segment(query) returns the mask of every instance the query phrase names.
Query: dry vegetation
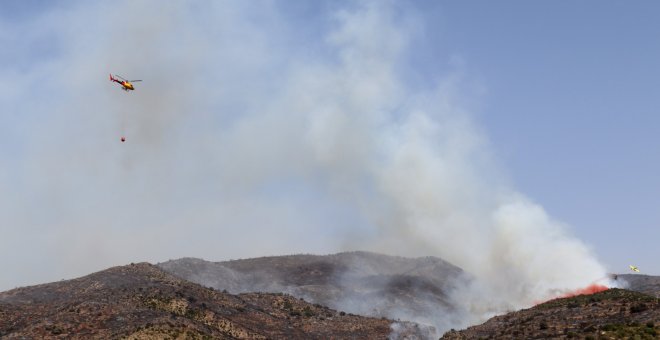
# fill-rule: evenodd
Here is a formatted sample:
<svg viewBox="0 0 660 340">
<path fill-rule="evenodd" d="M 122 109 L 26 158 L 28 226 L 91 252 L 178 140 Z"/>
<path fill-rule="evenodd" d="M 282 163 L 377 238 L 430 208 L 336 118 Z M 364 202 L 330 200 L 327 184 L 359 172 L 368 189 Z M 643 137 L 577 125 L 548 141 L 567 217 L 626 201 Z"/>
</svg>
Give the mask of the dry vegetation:
<svg viewBox="0 0 660 340">
<path fill-rule="evenodd" d="M 365 317 L 307 302 L 301 298 L 282 293 L 245 293 L 234 295 L 221 290 L 187 281 L 146 263 L 112 268 L 77 279 L 15 289 L 0 293 L 0 338 L 15 339 L 31 338 L 162 339 L 328 339 L 333 338 L 384 339 L 394 335 L 400 338 L 427 338 L 434 332 L 427 327 L 408 322 L 396 322 L 383 318 Z M 322 257 L 305 255 L 265 258 L 215 263 L 192 259 L 172 261 L 164 266 L 182 276 L 202 281 L 209 280 L 219 285 L 246 285 L 249 279 L 252 286 L 242 288 L 293 289 L 321 300 L 347 296 L 386 300 L 380 307 L 399 304 L 421 305 L 420 295 L 443 302 L 443 287 L 460 274 L 460 270 L 438 259 L 430 258 L 410 260 L 367 253 L 347 253 Z M 444 334 L 443 339 L 660 339 L 660 278 L 641 275 L 619 275 L 618 279 L 634 290 L 612 289 L 599 293 L 549 301 L 531 308 L 492 318 L 483 324 L 459 331 L 452 330 Z M 424 309 L 410 309 L 419 314 Z"/>
<path fill-rule="evenodd" d="M 660 299 L 644 294 L 621 289 L 611 289 L 600 293 L 553 300 L 528 309 L 510 313 L 492 318 L 483 324 L 460 331 L 451 331 L 446 333 L 442 339 L 584 339 L 660 339 Z"/>
<path fill-rule="evenodd" d="M 0 293 L 0 338 L 26 338 L 171 339 L 318 339 L 354 337 L 362 339 L 384 339 L 390 334 L 392 321 L 378 318 L 368 318 L 337 311 L 318 305 L 314 305 L 288 295 L 259 293 L 234 295 L 208 288 L 176 278 L 147 263 L 112 268 L 77 279 L 16 289 Z M 404 334 L 414 336 L 418 330 L 413 324 L 404 324 Z"/>
</svg>

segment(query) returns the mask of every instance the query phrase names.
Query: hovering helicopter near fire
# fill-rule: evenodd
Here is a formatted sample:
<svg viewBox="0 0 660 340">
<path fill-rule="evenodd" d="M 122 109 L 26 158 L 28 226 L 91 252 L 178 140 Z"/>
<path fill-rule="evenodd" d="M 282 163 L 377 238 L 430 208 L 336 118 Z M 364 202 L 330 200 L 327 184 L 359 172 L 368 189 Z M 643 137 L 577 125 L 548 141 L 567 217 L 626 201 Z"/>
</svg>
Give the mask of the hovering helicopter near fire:
<svg viewBox="0 0 660 340">
<path fill-rule="evenodd" d="M 142 80 L 127 80 L 119 75 L 115 75 L 113 76 L 111 73 L 109 77 L 110 81 L 115 82 L 122 86 L 122 89 L 127 92 L 135 90 L 134 86 L 131 82 L 139 82 Z M 126 141 L 126 137 L 122 135 L 120 139 L 122 143 Z"/>
<path fill-rule="evenodd" d="M 127 80 L 124 78 L 118 75 L 114 75 L 110 74 L 110 81 L 116 82 L 122 86 L 122 89 L 128 92 L 130 90 L 135 90 L 134 86 L 133 86 L 132 82 L 139 82 L 143 80 Z"/>
</svg>

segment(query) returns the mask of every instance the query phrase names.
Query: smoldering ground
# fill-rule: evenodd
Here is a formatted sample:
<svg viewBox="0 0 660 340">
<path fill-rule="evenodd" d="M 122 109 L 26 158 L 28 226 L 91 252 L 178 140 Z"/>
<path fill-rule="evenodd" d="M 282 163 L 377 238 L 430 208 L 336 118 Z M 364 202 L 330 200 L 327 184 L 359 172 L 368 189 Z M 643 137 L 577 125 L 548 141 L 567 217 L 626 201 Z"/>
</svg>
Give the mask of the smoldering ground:
<svg viewBox="0 0 660 340">
<path fill-rule="evenodd" d="M 423 65 L 411 65 L 412 55 L 424 52 L 424 13 L 406 3 L 369 1 L 295 6 L 277 1 L 176 3 L 122 1 L 98 4 L 75 2 L 44 8 L 34 15 L 2 22 L 4 46 L 14 46 L 2 56 L 11 66 L 1 67 L 3 115 L 11 124 L 0 127 L 7 148 L 2 159 L 9 164 L 0 173 L 2 232 L 2 288 L 72 277 L 117 264 L 145 260 L 154 262 L 185 256 L 218 259 L 289 253 L 328 253 L 346 249 L 363 249 L 403 255 L 435 255 L 472 273 L 479 280 L 452 293 L 462 303 L 466 323 L 578 288 L 605 276 L 605 271 L 586 245 L 572 236 L 567 227 L 549 217 L 542 208 L 511 187 L 499 168 L 486 139 L 464 103 L 479 98 L 466 98 L 465 72 L 460 66 L 418 81 Z M 108 72 L 143 80 L 132 93 L 125 93 L 107 80 Z M 313 12 L 310 20 L 295 18 L 290 11 Z"/>
</svg>

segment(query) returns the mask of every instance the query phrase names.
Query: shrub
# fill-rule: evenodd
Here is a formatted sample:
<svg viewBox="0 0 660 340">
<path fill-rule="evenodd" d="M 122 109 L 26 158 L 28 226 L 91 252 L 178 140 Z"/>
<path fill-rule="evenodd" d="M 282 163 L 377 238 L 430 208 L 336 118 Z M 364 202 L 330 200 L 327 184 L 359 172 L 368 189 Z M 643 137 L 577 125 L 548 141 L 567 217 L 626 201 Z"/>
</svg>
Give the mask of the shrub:
<svg viewBox="0 0 660 340">
<path fill-rule="evenodd" d="M 306 317 L 310 317 L 315 316 L 315 314 L 309 306 L 307 306 L 303 309 L 303 313 Z"/>
<path fill-rule="evenodd" d="M 580 306 L 580 304 L 576 301 L 572 301 L 567 304 L 567 307 L 573 309 L 571 308 L 576 308 Z"/>
<path fill-rule="evenodd" d="M 648 309 L 648 306 L 645 305 L 647 304 L 641 303 L 637 304 L 636 304 L 630 307 L 630 313 L 637 313 L 642 312 Z"/>
<path fill-rule="evenodd" d="M 605 324 L 601 329 L 601 330 L 606 331 L 615 331 L 622 327 L 615 324 Z"/>
</svg>

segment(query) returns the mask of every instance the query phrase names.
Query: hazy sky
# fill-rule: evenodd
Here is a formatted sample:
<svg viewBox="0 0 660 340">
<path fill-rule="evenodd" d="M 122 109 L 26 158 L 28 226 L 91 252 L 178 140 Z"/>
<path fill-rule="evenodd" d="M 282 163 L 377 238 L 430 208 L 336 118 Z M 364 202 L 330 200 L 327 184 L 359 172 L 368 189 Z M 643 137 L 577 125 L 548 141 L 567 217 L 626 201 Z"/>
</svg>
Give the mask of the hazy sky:
<svg viewBox="0 0 660 340">
<path fill-rule="evenodd" d="M 511 242 L 532 242 L 512 258 L 543 246 L 545 234 L 583 255 L 592 251 L 607 271 L 625 272 L 632 263 L 648 274 L 660 274 L 660 257 L 659 160 L 660 48 L 660 5 L 650 2 L 409 1 L 375 2 L 299 1 L 214 1 L 186 2 L 128 1 L 88 2 L 8 1 L 0 3 L 0 210 L 0 289 L 66 278 L 133 261 L 159 261 L 186 256 L 220 259 L 301 252 L 325 253 L 364 247 L 393 253 L 441 256 L 470 269 L 490 261 L 451 250 L 452 242 L 473 253 L 494 253 L 490 231 L 519 218 L 543 230 L 538 240 L 528 234 Z M 109 72 L 143 80 L 132 93 L 125 93 L 107 80 Z M 587 246 L 572 241 L 571 233 Z"/>
</svg>

